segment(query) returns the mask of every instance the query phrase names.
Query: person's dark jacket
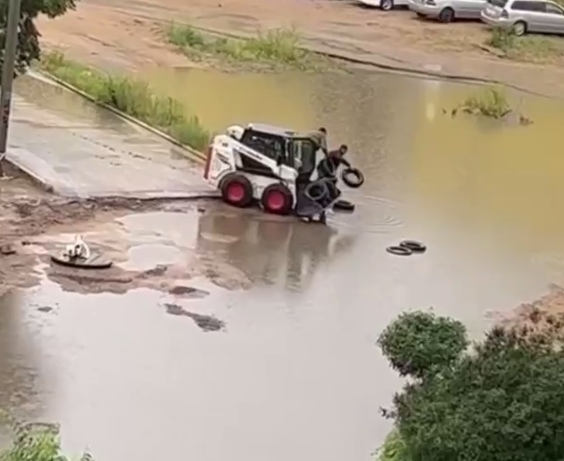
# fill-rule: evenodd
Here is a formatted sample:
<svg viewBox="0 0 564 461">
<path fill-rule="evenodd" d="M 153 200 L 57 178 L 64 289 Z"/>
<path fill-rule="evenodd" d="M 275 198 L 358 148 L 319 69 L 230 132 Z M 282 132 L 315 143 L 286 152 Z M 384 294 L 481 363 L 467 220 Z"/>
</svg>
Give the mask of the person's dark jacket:
<svg viewBox="0 0 564 461">
<path fill-rule="evenodd" d="M 333 178 L 335 177 L 339 167 L 343 165 L 346 167 L 351 167 L 350 163 L 344 158 L 342 154 L 339 150 L 329 152 L 328 156 L 321 161 L 318 166 L 318 174 L 320 178 Z"/>
</svg>

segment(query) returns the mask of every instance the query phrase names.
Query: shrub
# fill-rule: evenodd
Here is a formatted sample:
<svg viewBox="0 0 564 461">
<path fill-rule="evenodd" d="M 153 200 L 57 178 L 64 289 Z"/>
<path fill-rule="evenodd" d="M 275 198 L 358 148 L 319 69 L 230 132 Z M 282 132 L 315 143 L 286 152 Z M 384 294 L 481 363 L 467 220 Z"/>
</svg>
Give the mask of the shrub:
<svg viewBox="0 0 564 461">
<path fill-rule="evenodd" d="M 417 378 L 421 378 L 432 372 L 452 365 L 466 348 L 468 344 L 465 327 L 462 323 L 448 318 L 438 317 L 431 313 L 417 311 L 401 315 L 385 329 L 378 339 L 378 344 L 394 369 L 402 376 L 411 376 Z"/>
<path fill-rule="evenodd" d="M 562 461 L 564 452 L 564 389 L 561 384 L 564 380 L 564 351 L 554 335 L 534 334 L 521 328 L 507 329 L 496 327 L 487 334 L 484 341 L 476 345 L 472 353 L 466 353 L 449 367 L 444 367 L 440 373 L 426 373 L 422 379 L 406 384 L 403 390 L 395 396 L 393 413 L 397 431 L 406 446 L 400 453 L 408 453 L 412 461 L 444 461 L 461 460 L 484 461 Z M 451 324 L 453 320 L 445 319 L 441 323 Z"/>
</svg>

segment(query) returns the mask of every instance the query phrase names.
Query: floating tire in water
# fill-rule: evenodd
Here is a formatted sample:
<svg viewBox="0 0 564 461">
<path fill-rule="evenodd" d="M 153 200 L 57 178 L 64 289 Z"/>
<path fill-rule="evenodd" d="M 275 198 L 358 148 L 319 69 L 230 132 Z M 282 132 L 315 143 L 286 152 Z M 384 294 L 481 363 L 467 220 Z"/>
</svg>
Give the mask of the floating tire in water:
<svg viewBox="0 0 564 461">
<path fill-rule="evenodd" d="M 352 203 L 346 200 L 337 200 L 333 205 L 333 209 L 335 210 L 342 211 L 346 211 L 351 212 L 355 210 L 355 205 Z"/>
<path fill-rule="evenodd" d="M 386 249 L 387 253 L 388 252 L 395 255 L 404 256 L 408 256 L 412 254 L 414 252 L 408 248 L 400 246 L 391 246 Z"/>
<path fill-rule="evenodd" d="M 342 171 L 341 177 L 342 181 L 349 187 L 354 188 L 358 188 L 362 186 L 365 180 L 363 174 L 358 169 L 354 168 L 347 168 Z"/>
<path fill-rule="evenodd" d="M 400 242 L 400 247 L 408 249 L 416 253 L 422 253 L 426 251 L 427 247 L 422 243 L 417 241 L 411 240 L 402 240 L 404 241 Z"/>
</svg>

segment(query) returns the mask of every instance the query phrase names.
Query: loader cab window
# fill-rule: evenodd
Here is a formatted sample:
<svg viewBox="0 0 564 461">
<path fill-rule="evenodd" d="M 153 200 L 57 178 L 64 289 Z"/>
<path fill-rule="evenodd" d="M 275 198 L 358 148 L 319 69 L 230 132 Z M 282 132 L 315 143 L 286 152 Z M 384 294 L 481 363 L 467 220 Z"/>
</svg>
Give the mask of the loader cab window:
<svg viewBox="0 0 564 461">
<path fill-rule="evenodd" d="M 317 149 L 312 140 L 308 138 L 302 139 L 293 139 L 290 144 L 289 151 L 289 157 L 298 160 L 293 163 L 297 166 L 300 173 L 312 173 L 316 166 L 316 155 Z"/>
<path fill-rule="evenodd" d="M 273 160 L 282 159 L 283 163 L 286 163 L 286 138 L 269 133 L 258 132 L 251 130 L 245 130 L 245 131 L 241 139 L 241 143 L 262 154 Z"/>
</svg>

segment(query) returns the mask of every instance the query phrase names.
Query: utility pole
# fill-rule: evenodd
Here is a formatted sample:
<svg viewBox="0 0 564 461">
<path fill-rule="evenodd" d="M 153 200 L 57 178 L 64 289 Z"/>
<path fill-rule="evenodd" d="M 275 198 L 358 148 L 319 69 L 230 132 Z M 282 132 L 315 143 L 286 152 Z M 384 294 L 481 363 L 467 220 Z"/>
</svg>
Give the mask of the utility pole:
<svg viewBox="0 0 564 461">
<path fill-rule="evenodd" d="M 7 25 L 4 32 L 5 36 L 5 43 L 4 58 L 1 81 L 0 96 L 0 178 L 6 178 L 3 166 L 7 148 L 8 131 L 11 107 L 13 82 L 14 77 L 16 50 L 18 39 L 18 31 L 20 19 L 21 0 L 9 0 Z"/>
</svg>

